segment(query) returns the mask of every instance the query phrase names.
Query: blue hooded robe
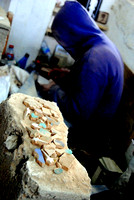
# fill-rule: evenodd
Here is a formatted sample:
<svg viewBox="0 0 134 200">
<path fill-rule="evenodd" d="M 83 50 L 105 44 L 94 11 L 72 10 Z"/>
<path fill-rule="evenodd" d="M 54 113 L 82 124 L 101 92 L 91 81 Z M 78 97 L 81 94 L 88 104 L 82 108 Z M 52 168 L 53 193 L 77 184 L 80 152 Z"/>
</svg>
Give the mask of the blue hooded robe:
<svg viewBox="0 0 134 200">
<path fill-rule="evenodd" d="M 52 27 L 52 31 L 55 38 L 59 44 L 63 46 L 66 50 L 74 59 L 75 63 L 72 69 L 67 78 L 63 79 L 63 87 L 58 85 L 52 86 L 49 92 L 51 96 L 51 100 L 55 101 L 59 107 L 64 117 L 69 121 L 76 124 L 83 121 L 87 123 L 93 119 L 98 120 L 107 120 L 112 118 L 116 111 L 120 101 L 123 89 L 123 82 L 124 66 L 119 52 L 116 47 L 105 34 L 101 31 L 85 9 L 80 3 L 73 1 L 67 1 L 57 14 L 53 22 Z"/>
</svg>

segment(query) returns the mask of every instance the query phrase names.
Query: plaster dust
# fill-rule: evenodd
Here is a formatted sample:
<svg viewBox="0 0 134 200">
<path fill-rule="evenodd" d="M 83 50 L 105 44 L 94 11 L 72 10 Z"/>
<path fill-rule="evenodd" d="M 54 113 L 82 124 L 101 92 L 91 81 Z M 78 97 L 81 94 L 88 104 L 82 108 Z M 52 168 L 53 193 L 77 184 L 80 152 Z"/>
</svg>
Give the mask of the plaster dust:
<svg viewBox="0 0 134 200">
<path fill-rule="evenodd" d="M 31 121 L 28 115 L 24 120 L 24 111 L 26 107 L 23 102 L 26 97 L 29 101 L 34 102 L 37 107 L 43 105 L 53 111 L 57 113 L 58 117 L 56 120 L 61 123 L 58 123 L 52 127 L 57 130 L 57 134 L 52 136 L 53 139 L 57 138 L 62 140 L 65 144 L 65 149 L 68 149 L 67 140 L 68 129 L 64 123 L 62 115 L 59 109 L 55 103 L 43 100 L 42 99 L 18 93 L 11 95 L 9 99 L 3 102 L 0 106 L 1 107 L 6 110 L 3 116 L 9 124 L 9 119 L 12 123 L 11 126 L 7 126 L 5 131 L 4 146 L 9 136 L 16 135 L 18 138 L 18 145 L 12 147 L 17 149 L 8 149 L 11 144 L 7 147 L 9 154 L 11 150 L 13 151 L 13 158 L 10 164 L 10 176 L 15 177 L 19 175 L 16 173 L 21 173 L 22 177 L 20 183 L 21 183 L 18 195 L 16 199 L 22 200 L 27 199 L 53 200 L 51 199 L 64 200 L 71 200 L 75 199 L 79 200 L 86 199 L 90 199 L 91 190 L 90 179 L 86 170 L 80 163 L 75 157 L 73 161 L 71 166 L 67 171 L 63 170 L 62 174 L 55 174 L 54 169 L 56 168 L 55 164 L 51 166 L 45 165 L 45 167 L 41 167 L 36 161 L 32 154 L 33 150 L 38 147 L 31 143 L 31 139 L 27 131 L 27 128 L 31 128 Z M 10 128 L 12 125 L 14 131 Z M 17 134 L 15 134 L 15 129 L 16 131 Z M 8 115 L 6 114 L 8 110 Z"/>
</svg>

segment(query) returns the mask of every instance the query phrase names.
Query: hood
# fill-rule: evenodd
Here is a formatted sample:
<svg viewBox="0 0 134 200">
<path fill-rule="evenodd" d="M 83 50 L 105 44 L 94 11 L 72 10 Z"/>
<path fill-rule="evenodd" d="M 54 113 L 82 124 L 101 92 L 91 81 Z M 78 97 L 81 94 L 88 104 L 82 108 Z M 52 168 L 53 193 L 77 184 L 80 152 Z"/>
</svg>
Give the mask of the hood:
<svg viewBox="0 0 134 200">
<path fill-rule="evenodd" d="M 103 33 L 98 27 L 94 21 L 83 6 L 79 3 L 75 1 L 66 1 L 64 5 L 56 15 L 52 25 L 52 31 L 53 35 L 59 44 L 65 48 L 68 53 L 76 60 L 77 59 L 85 52 L 94 45 L 95 45 L 103 40 L 104 35 Z"/>
</svg>

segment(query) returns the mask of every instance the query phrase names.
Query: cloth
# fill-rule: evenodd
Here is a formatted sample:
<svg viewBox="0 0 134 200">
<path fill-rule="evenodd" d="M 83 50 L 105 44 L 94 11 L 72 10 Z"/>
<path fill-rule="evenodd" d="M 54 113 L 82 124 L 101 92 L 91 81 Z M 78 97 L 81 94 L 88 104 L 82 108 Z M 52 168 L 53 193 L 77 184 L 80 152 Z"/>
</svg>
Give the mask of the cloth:
<svg viewBox="0 0 134 200">
<path fill-rule="evenodd" d="M 9 91 L 10 87 L 10 76 L 8 75 L 4 76 L 0 76 L 0 89 L 1 93 L 0 98 L 0 103 L 5 100 L 6 100 L 6 99 L 8 96 Z"/>
<path fill-rule="evenodd" d="M 36 88 L 34 76 L 35 75 L 35 71 L 33 71 L 29 76 L 28 78 L 19 90 L 18 93 L 21 93 L 29 95 L 34 97 L 38 97 L 38 94 Z"/>
<path fill-rule="evenodd" d="M 123 89 L 123 85 L 124 69 L 123 62 L 119 52 L 115 45 L 110 40 L 98 27 L 88 13 L 80 3 L 73 1 L 67 1 L 64 5 L 60 10 L 56 16 L 53 22 L 52 27 L 52 31 L 55 38 L 68 52 L 75 60 L 75 63 L 68 77 L 63 80 L 62 86 L 56 85 L 52 86 L 49 92 L 51 99 L 57 103 L 63 115 L 66 119 L 72 123 L 76 123 L 84 121 L 86 125 L 90 120 L 95 119 L 95 123 L 101 119 L 101 121 L 110 120 L 114 115 L 119 104 L 121 97 Z"/>
<path fill-rule="evenodd" d="M 19 85 L 18 87 L 18 81 L 21 85 L 25 84 L 25 83 L 29 76 L 29 73 L 22 69 L 17 66 L 13 65 L 11 65 L 10 72 L 10 80 L 11 84 L 10 89 L 10 94 L 17 93 L 19 91 L 20 87 Z"/>
</svg>

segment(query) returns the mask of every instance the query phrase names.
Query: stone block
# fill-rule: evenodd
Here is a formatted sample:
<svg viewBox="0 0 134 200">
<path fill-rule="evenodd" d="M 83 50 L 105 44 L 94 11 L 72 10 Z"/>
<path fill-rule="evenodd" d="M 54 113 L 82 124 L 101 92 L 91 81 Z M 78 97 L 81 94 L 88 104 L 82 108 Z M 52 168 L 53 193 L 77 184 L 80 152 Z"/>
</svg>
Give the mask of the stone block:
<svg viewBox="0 0 134 200">
<path fill-rule="evenodd" d="M 64 122 L 61 112 L 55 103 L 44 100 L 37 97 L 33 97 L 23 94 L 18 93 L 12 95 L 5 101 L 0 104 L 0 152 L 1 150 L 0 159 L 0 198 L 8 200 L 56 200 L 83 200 L 81 199 L 90 200 L 91 188 L 90 179 L 86 170 L 71 152 L 71 154 L 66 153 L 68 149 L 67 141 L 68 129 Z M 24 113 L 27 107 L 29 108 L 31 113 L 37 108 L 43 111 L 43 107 L 50 110 L 54 110 L 55 114 L 53 112 L 43 113 L 44 117 L 48 117 L 53 119 L 58 116 L 58 120 L 60 123 L 51 125 L 53 127 L 49 127 L 46 120 L 47 129 L 50 133 L 51 140 L 42 145 L 38 144 L 34 145 L 31 141 L 34 138 L 46 141 L 40 134 L 40 131 L 32 128 L 31 125 L 33 123 L 28 116 L 24 118 Z M 57 139 L 65 144 L 62 149 L 58 149 L 55 143 L 56 138 Z M 52 130 L 57 130 L 57 133 L 54 135 Z M 33 134 L 31 137 L 31 133 L 33 129 Z M 63 151 L 61 152 L 57 154 L 57 151 Z M 38 134 L 35 134 L 36 130 Z"/>
</svg>

